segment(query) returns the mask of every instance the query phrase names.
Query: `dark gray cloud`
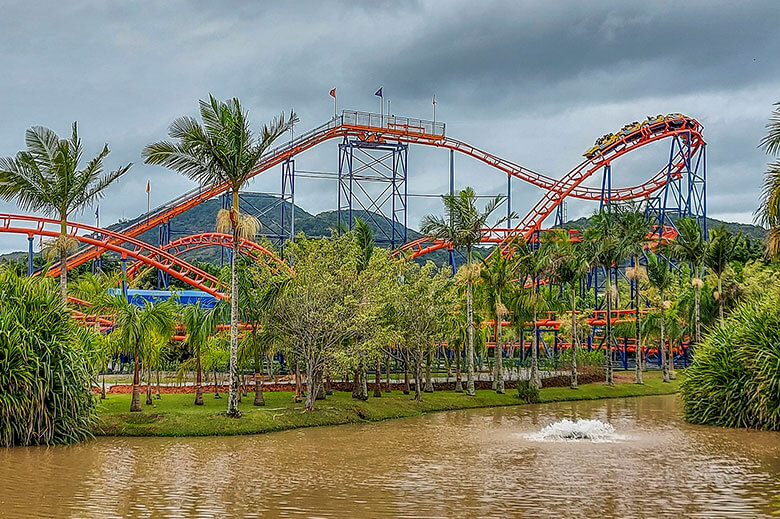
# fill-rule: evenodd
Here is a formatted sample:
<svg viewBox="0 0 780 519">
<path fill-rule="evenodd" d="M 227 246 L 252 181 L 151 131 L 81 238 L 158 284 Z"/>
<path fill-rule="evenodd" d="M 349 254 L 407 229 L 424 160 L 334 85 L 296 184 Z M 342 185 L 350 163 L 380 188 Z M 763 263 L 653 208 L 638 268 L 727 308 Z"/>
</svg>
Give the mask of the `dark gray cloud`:
<svg viewBox="0 0 780 519">
<path fill-rule="evenodd" d="M 5 76 L 0 86 L 0 156 L 22 149 L 24 129 L 41 123 L 63 133 L 78 119 L 89 153 L 108 141 L 113 151 L 108 166 L 136 162 L 132 172 L 110 191 L 101 209 L 104 221 L 133 216 L 145 209 L 145 180 L 152 179 L 154 205 L 175 197 L 192 185 L 174 173 L 140 163 L 140 148 L 164 136 L 169 122 L 181 114 L 196 114 L 197 100 L 211 92 L 219 97 L 240 96 L 257 125 L 282 110 L 295 108 L 301 118 L 297 132 L 322 124 L 333 113 L 328 90 L 338 88 L 340 108 L 378 110 L 373 91 L 382 84 L 395 114 L 431 118 L 431 95 L 438 95 L 438 118 L 448 123 L 448 134 L 552 176 L 560 176 L 579 162 L 582 151 L 598 136 L 649 114 L 678 111 L 693 115 L 704 124 L 709 147 L 709 214 L 750 222 L 767 158 L 756 148 L 773 103 L 779 100 L 780 10 L 774 0 L 739 3 L 699 1 L 603 2 L 232 2 L 229 8 L 213 1 L 111 2 L 74 0 L 69 2 L 3 2 L 0 23 L 0 68 Z M 410 152 L 410 192 L 441 193 L 447 186 L 447 153 L 414 147 Z M 666 152 L 659 147 L 615 163 L 615 184 L 633 184 L 660 168 Z M 460 185 L 474 184 L 483 195 L 505 190 L 505 178 L 471 159 L 456 157 L 456 176 Z M 336 208 L 336 185 L 301 178 L 296 200 L 311 212 Z M 334 142 L 307 152 L 296 160 L 300 169 L 335 171 L 337 152 Z M 536 188 L 513 182 L 513 210 L 523 214 L 542 193 Z M 413 198 L 409 222 L 415 226 L 422 215 L 441 208 L 435 199 Z M 254 181 L 253 190 L 279 191 L 277 170 Z M 0 237 L 0 251 L 24 248 L 24 238 Z M 592 212 L 592 204 L 571 203 L 571 216 Z M 13 204 L 0 204 L 1 211 L 14 211 Z"/>
</svg>

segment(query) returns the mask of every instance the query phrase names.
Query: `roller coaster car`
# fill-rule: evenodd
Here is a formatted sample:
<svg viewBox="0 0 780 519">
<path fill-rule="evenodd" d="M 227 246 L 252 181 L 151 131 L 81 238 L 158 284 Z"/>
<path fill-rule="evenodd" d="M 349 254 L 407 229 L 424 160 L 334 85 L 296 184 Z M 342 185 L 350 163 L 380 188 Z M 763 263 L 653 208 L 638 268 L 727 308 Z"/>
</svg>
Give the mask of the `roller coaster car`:
<svg viewBox="0 0 780 519">
<path fill-rule="evenodd" d="M 589 159 L 593 157 L 599 148 L 598 144 L 594 144 L 592 147 L 587 150 L 586 151 L 583 155 L 584 156 Z"/>
<path fill-rule="evenodd" d="M 602 151 L 608 148 L 614 144 L 618 141 L 618 136 L 610 133 L 606 135 L 601 143 L 598 147 L 599 151 Z"/>
</svg>

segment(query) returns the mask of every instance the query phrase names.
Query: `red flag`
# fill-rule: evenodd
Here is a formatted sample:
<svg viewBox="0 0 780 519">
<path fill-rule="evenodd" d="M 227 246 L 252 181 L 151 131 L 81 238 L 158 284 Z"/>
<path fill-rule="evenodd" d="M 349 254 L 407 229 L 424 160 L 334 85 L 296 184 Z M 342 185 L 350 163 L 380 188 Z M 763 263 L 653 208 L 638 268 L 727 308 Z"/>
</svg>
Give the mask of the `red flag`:
<svg viewBox="0 0 780 519">
<path fill-rule="evenodd" d="M 336 97 L 336 90 L 334 87 L 329 93 L 329 95 L 335 99 Z"/>
<path fill-rule="evenodd" d="M 150 193 L 150 181 L 147 181 L 146 192 L 147 194 Z"/>
</svg>

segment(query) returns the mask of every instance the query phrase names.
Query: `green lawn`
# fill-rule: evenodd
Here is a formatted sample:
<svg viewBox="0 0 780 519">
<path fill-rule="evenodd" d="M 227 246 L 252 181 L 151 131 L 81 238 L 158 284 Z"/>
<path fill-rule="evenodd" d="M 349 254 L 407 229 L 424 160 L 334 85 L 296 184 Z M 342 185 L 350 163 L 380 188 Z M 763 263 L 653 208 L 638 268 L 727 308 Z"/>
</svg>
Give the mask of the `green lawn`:
<svg viewBox="0 0 780 519">
<path fill-rule="evenodd" d="M 151 406 L 145 406 L 142 413 L 129 413 L 130 395 L 110 394 L 99 406 L 100 421 L 96 435 L 139 436 L 193 436 L 255 434 L 304 427 L 353 423 L 416 416 L 429 412 L 470 408 L 516 405 L 523 404 L 516 396 L 516 390 L 512 389 L 502 396 L 488 390 L 478 391 L 476 396 L 470 398 L 460 393 L 441 391 L 424 395 L 423 402 L 415 402 L 401 392 L 383 393 L 381 398 L 371 398 L 366 402 L 356 401 L 348 392 L 337 392 L 318 403 L 318 409 L 313 412 L 302 412 L 302 405 L 293 403 L 293 394 L 289 392 L 265 392 L 266 407 L 252 406 L 253 393 L 245 397 L 240 405 L 243 416 L 239 420 L 225 417 L 226 395 L 221 399 L 215 399 L 212 394 L 204 394 L 204 406 L 193 406 L 194 394 L 165 394 Z M 677 393 L 679 380 L 664 385 L 659 377 L 647 377 L 645 385 L 619 384 L 612 389 L 602 384 L 582 385 L 578 391 L 565 388 L 546 388 L 541 391 L 541 402 L 585 400 Z"/>
</svg>

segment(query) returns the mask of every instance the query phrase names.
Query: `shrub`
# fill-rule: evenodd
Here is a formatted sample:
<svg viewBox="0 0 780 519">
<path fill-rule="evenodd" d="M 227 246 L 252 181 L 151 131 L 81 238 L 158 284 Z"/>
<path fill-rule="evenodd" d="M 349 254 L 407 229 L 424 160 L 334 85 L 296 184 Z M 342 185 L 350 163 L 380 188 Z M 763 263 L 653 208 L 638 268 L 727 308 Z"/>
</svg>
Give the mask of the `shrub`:
<svg viewBox="0 0 780 519">
<path fill-rule="evenodd" d="M 686 419 L 693 423 L 780 430 L 780 306 L 775 298 L 765 298 L 759 301 L 745 302 L 737 308 L 722 326 L 714 327 L 694 352 L 693 364 L 686 372 L 686 376 L 681 386 Z"/>
<path fill-rule="evenodd" d="M 0 269 L 0 377 L 0 446 L 70 443 L 89 437 L 96 416 L 93 397 L 90 391 L 90 376 L 81 347 L 85 342 L 84 334 L 63 310 L 59 293 L 50 279 L 22 278 L 9 269 Z"/>
<path fill-rule="evenodd" d="M 518 397 L 525 402 L 530 404 L 535 403 L 539 403 L 540 397 L 539 389 L 535 388 L 531 386 L 529 381 L 520 381 L 518 384 Z"/>
</svg>

